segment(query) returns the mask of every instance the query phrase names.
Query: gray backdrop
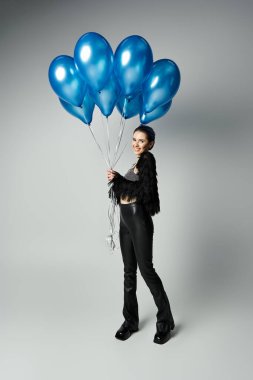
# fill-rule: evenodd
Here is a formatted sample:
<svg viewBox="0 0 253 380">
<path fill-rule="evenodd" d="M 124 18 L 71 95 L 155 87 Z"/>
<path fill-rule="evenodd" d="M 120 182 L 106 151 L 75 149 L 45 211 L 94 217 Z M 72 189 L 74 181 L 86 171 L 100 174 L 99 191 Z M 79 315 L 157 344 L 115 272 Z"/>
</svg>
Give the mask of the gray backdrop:
<svg viewBox="0 0 253 380">
<path fill-rule="evenodd" d="M 157 0 L 64 1 L 10 0 L 1 2 L 1 233 L 1 377 L 6 380 L 13 379 L 138 379 L 226 379 L 251 378 L 252 300 L 252 155 L 252 2 L 247 0 L 179 0 L 175 1 Z M 114 334 L 123 321 L 123 265 L 119 249 L 112 255 L 106 246 L 105 238 L 109 230 L 106 165 L 87 127 L 62 108 L 48 82 L 48 67 L 53 58 L 61 54 L 72 55 L 77 38 L 89 31 L 101 33 L 110 43 L 114 51 L 122 39 L 132 34 L 138 34 L 147 39 L 153 49 L 154 59 L 170 58 L 178 64 L 183 79 L 169 114 L 151 124 L 158 134 L 153 152 L 156 157 L 161 208 L 161 212 L 154 217 L 154 266 L 161 278 L 170 300 L 176 326 L 171 340 L 162 347 L 153 343 L 157 310 L 151 294 L 138 270 L 138 296 L 140 319 L 140 330 L 124 342 L 115 339 Z M 124 142 L 130 142 L 115 169 L 124 174 L 135 160 L 130 144 L 132 131 L 138 124 L 138 118 L 127 121 Z M 100 115 L 96 109 L 94 116 L 94 130 L 103 143 L 106 134 Z M 120 118 L 116 110 L 110 118 L 111 133 L 117 136 Z"/>
</svg>

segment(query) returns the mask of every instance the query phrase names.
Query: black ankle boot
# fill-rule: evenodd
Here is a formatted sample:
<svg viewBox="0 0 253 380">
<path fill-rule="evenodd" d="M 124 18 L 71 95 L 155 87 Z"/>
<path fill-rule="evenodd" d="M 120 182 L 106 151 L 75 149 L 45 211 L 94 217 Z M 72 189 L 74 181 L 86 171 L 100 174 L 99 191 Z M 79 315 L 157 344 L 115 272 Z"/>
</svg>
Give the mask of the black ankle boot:
<svg viewBox="0 0 253 380">
<path fill-rule="evenodd" d="M 134 329 L 131 327 L 129 325 L 125 320 L 118 330 L 115 335 L 116 338 L 121 340 L 125 340 L 129 338 L 131 336 L 132 332 L 138 331 L 138 327 Z"/>
<path fill-rule="evenodd" d="M 175 326 L 173 318 L 172 321 L 168 323 L 169 322 L 157 322 L 156 324 L 156 328 L 157 330 L 155 334 L 153 342 L 160 344 L 162 344 L 166 342 L 170 339 L 170 335 L 172 329 L 173 330 Z"/>
</svg>

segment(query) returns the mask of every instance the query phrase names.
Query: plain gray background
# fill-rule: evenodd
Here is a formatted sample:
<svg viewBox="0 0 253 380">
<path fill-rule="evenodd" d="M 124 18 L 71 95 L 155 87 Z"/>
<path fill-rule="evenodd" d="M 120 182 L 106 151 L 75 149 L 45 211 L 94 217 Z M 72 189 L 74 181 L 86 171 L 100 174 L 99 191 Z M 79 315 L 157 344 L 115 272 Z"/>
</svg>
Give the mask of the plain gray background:
<svg viewBox="0 0 253 380">
<path fill-rule="evenodd" d="M 138 0 L 82 1 L 10 1 L 1 1 L 1 216 L 1 377 L 6 380 L 83 379 L 174 379 L 250 379 L 252 375 L 251 357 L 252 327 L 252 113 L 252 2 L 245 0 L 176 0 L 143 1 Z M 176 325 L 170 342 L 160 346 L 153 343 L 157 310 L 151 294 L 139 272 L 137 291 L 140 319 L 140 330 L 124 342 L 115 339 L 114 334 L 123 321 L 123 267 L 120 250 L 112 256 L 104 241 L 108 231 L 106 166 L 87 127 L 62 108 L 49 84 L 47 75 L 50 62 L 61 53 L 73 56 L 74 46 L 81 35 L 90 31 L 101 33 L 110 43 L 114 51 L 122 39 L 135 33 L 149 40 L 155 59 L 169 58 L 175 61 L 181 70 L 182 82 L 171 109 L 166 116 L 150 124 L 157 133 L 156 144 L 153 150 L 157 165 L 161 212 L 154 217 L 154 265 L 162 280 L 170 301 Z M 124 137 L 129 144 L 115 169 L 124 174 L 135 160 L 130 144 L 132 131 L 138 124 L 138 118 L 128 120 Z M 103 142 L 104 129 L 100 115 L 96 110 L 94 114 L 94 130 Z M 117 135 L 120 117 L 116 110 L 110 118 L 110 130 Z"/>
</svg>

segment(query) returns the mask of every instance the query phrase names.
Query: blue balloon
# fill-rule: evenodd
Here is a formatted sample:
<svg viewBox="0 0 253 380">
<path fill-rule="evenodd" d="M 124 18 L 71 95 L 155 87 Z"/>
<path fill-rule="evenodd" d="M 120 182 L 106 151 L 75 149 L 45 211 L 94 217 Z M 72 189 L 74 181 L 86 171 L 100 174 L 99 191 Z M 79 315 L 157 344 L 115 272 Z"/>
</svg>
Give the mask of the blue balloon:
<svg viewBox="0 0 253 380">
<path fill-rule="evenodd" d="M 93 98 L 89 92 L 88 90 L 83 100 L 82 107 L 84 117 L 85 121 L 86 124 L 90 125 L 92 120 L 93 113 L 95 105 Z"/>
<path fill-rule="evenodd" d="M 93 112 L 95 105 L 93 100 L 89 93 L 88 92 L 84 98 L 84 99 L 81 107 L 75 106 L 74 106 L 60 98 L 59 99 L 59 100 L 62 105 L 64 109 L 72 115 L 78 118 L 86 124 L 90 125 L 92 118 Z"/>
<path fill-rule="evenodd" d="M 140 36 L 136 35 L 132 35 L 124 39 L 119 45 L 116 50 L 114 58 L 114 71 L 119 83 L 122 90 L 123 95 L 129 98 L 134 97 L 137 93 L 141 91 L 141 87 L 144 80 L 150 71 L 152 67 L 153 60 L 153 56 L 152 51 L 150 46 L 146 40 Z"/>
<path fill-rule="evenodd" d="M 89 85 L 92 88 L 99 91 L 104 87 L 107 81 L 113 70 L 113 52 L 111 47 L 105 38 L 101 35 L 97 33 L 93 32 L 88 32 L 80 37 L 76 44 L 74 51 L 74 57 L 76 65 L 81 75 Z"/>
<path fill-rule="evenodd" d="M 152 111 L 149 113 L 144 113 L 140 114 L 140 122 L 143 124 L 147 124 L 165 115 L 169 110 L 171 106 L 172 102 L 172 100 L 169 101 L 169 102 L 163 105 L 156 108 Z"/>
<path fill-rule="evenodd" d="M 54 91 L 59 97 L 75 106 L 81 106 L 87 87 L 83 79 L 79 74 L 75 65 L 74 60 L 71 56 L 62 55 L 55 58 L 51 63 L 49 67 L 48 75 L 50 83 Z"/>
<path fill-rule="evenodd" d="M 150 73 L 146 79 L 143 84 L 143 105 L 145 113 L 152 112 L 156 108 L 164 104 L 169 102 L 175 95 L 178 90 L 180 83 L 180 72 L 178 67 L 174 61 L 167 59 L 162 59 L 155 62 Z"/>
<path fill-rule="evenodd" d="M 62 105 L 64 109 L 72 115 L 78 118 L 85 123 L 85 121 L 83 113 L 82 107 L 74 106 L 60 98 L 59 99 L 59 100 Z"/>
<path fill-rule="evenodd" d="M 116 105 L 116 107 L 121 115 L 126 119 L 128 119 L 135 116 L 139 114 L 141 105 L 141 94 L 139 94 L 134 97 L 135 98 L 127 99 L 126 97 L 122 96 L 121 95 Z"/>
<path fill-rule="evenodd" d="M 107 117 L 111 115 L 116 104 L 120 91 L 119 86 L 114 75 L 115 74 L 112 74 L 105 86 L 102 90 L 98 91 L 93 91 L 91 88 L 91 92 L 96 104 L 100 109 L 103 115 Z"/>
</svg>

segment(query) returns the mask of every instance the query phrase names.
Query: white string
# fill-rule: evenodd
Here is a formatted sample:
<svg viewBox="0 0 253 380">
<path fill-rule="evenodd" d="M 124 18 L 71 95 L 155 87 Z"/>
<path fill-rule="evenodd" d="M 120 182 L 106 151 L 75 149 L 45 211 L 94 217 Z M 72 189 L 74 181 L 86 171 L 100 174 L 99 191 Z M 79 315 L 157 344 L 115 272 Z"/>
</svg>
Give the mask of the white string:
<svg viewBox="0 0 253 380">
<path fill-rule="evenodd" d="M 91 128 L 89 123 L 88 125 L 89 129 L 94 139 L 94 140 L 102 154 L 103 157 L 106 163 L 108 168 L 110 168 L 110 165 L 106 158 L 100 145 L 97 141 L 95 136 Z"/>
<path fill-rule="evenodd" d="M 107 140 L 107 144 L 105 144 L 107 153 L 107 158 L 102 149 L 95 136 L 93 132 L 90 124 L 88 124 L 89 129 L 92 135 L 94 140 L 100 151 L 107 165 L 107 167 L 112 169 L 117 163 L 122 155 L 128 143 L 127 142 L 121 152 L 117 158 L 118 151 L 121 143 L 126 121 L 124 117 L 127 99 L 125 97 L 123 108 L 121 115 L 120 124 L 120 130 L 112 162 L 112 164 L 110 158 L 110 142 L 109 125 L 108 118 L 106 118 Z M 108 246 L 112 254 L 114 250 L 120 247 L 116 245 L 114 236 L 117 232 L 117 238 L 119 231 L 115 229 L 116 225 L 115 224 L 115 215 L 117 216 L 118 224 L 120 223 L 118 206 L 116 201 L 116 197 L 113 191 L 111 193 L 111 197 L 108 209 L 108 215 L 110 226 L 110 233 L 107 235 L 106 240 Z M 113 181 L 108 182 L 109 192 L 113 185 Z M 104 125 L 103 116 L 102 118 L 102 128 Z"/>
<path fill-rule="evenodd" d="M 108 156 L 110 165 L 111 168 L 110 155 L 110 142 L 109 127 L 109 122 L 108 117 L 106 117 L 106 121 L 107 137 L 108 152 Z"/>
<path fill-rule="evenodd" d="M 104 144 L 106 149 L 107 157 L 110 167 L 111 169 L 111 165 L 109 152 L 108 148 L 109 144 L 109 132 L 107 129 L 107 145 L 106 143 Z M 104 123 L 104 120 L 102 112 L 101 112 L 102 128 L 103 131 L 102 132 L 103 138 L 105 133 L 104 131 L 105 129 Z"/>
<path fill-rule="evenodd" d="M 120 145 L 124 129 L 126 123 L 126 119 L 124 118 L 123 120 L 124 113 L 125 115 L 125 109 L 127 100 L 125 97 L 124 102 L 123 109 L 122 111 L 120 123 L 121 128 L 119 134 L 117 143 L 115 153 L 113 159 L 113 164 L 112 168 L 116 165 L 115 160 L 117 155 L 118 149 Z M 117 159 L 116 163 L 118 161 Z"/>
<path fill-rule="evenodd" d="M 114 165 L 115 166 L 123 153 L 125 149 L 128 144 L 128 142 L 126 142 L 126 143 L 118 158 Z"/>
</svg>

